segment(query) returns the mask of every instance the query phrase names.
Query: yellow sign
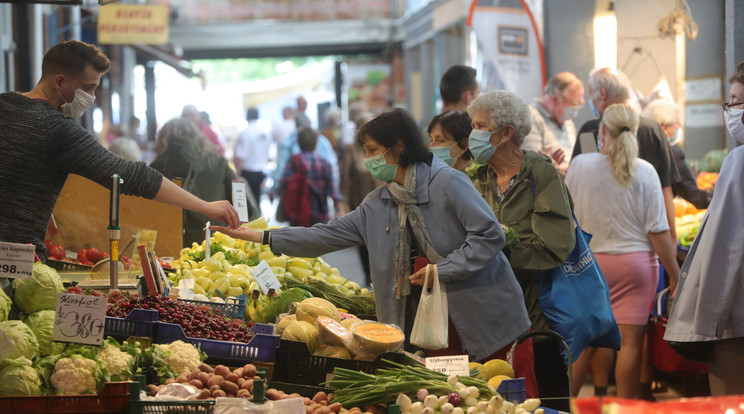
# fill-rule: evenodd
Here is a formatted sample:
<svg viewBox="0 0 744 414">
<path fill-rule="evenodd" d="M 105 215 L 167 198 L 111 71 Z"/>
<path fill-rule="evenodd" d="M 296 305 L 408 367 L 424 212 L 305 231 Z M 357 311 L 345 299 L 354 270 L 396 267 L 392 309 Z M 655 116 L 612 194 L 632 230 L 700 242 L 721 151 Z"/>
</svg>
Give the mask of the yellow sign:
<svg viewBox="0 0 744 414">
<path fill-rule="evenodd" d="M 168 7 L 161 5 L 132 5 L 110 4 L 99 8 L 98 27 L 98 44 L 164 44 L 168 42 L 169 34 L 169 24 L 168 20 L 169 14 Z"/>
</svg>

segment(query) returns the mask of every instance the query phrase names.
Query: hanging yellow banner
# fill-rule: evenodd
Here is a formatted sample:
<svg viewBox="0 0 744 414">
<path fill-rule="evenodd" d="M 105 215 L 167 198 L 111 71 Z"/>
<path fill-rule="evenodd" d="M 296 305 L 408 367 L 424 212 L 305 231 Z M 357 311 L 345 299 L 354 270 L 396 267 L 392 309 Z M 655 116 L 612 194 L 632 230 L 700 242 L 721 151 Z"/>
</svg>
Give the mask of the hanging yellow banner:
<svg viewBox="0 0 744 414">
<path fill-rule="evenodd" d="M 98 27 L 98 44 L 164 44 L 168 42 L 169 34 L 169 24 L 168 20 L 169 14 L 168 7 L 160 5 L 130 5 L 110 4 L 99 8 Z"/>
</svg>

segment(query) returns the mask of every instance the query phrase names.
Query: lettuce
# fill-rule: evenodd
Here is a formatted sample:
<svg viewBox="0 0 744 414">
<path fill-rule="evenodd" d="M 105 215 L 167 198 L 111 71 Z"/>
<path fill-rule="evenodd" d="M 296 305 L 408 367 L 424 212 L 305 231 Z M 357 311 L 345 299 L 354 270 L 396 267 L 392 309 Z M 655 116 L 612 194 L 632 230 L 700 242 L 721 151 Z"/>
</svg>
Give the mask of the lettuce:
<svg viewBox="0 0 744 414">
<path fill-rule="evenodd" d="M 34 359 L 38 353 L 39 349 L 39 344 L 32 330 L 25 324 L 18 320 L 0 322 L 0 363 L 4 363 L 7 360 L 21 357 L 25 357 L 29 359 Z"/>
<path fill-rule="evenodd" d="M 40 310 L 55 310 L 58 293 L 64 292 L 63 283 L 58 273 L 50 267 L 39 262 L 35 262 L 33 268 L 33 277 L 26 279 L 15 279 L 13 285 L 15 289 L 14 302 L 18 308 L 27 314 L 31 314 Z"/>
</svg>

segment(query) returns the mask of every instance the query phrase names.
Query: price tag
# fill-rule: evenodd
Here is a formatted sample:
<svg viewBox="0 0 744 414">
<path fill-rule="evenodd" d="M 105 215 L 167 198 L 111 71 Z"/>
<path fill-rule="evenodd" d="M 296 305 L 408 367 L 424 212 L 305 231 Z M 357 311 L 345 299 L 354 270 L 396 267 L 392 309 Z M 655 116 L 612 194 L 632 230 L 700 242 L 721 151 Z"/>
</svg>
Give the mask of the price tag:
<svg viewBox="0 0 744 414">
<path fill-rule="evenodd" d="M 0 277 L 11 278 L 31 278 L 33 273 L 33 266 L 35 254 L 35 246 L 32 245 L 0 242 Z"/>
<path fill-rule="evenodd" d="M 279 290 L 282 287 L 276 276 L 271 269 L 266 261 L 262 260 L 257 266 L 252 269 L 252 273 L 262 292 L 265 294 L 271 289 L 275 291 Z"/>
<path fill-rule="evenodd" d="M 470 375 L 469 364 L 469 359 L 468 355 L 452 355 L 454 356 L 430 357 L 425 359 L 425 367 L 431 370 L 449 375 L 468 376 Z"/>
<path fill-rule="evenodd" d="M 52 337 L 54 341 L 79 343 L 95 345 L 101 345 L 103 340 L 107 301 L 106 297 L 100 296 L 93 296 L 63 293 L 59 293 L 56 306 L 55 322 Z"/>
<path fill-rule="evenodd" d="M 247 207 L 248 207 L 246 190 L 247 188 L 245 181 L 233 180 L 232 183 L 232 198 L 234 207 L 238 213 L 239 217 L 239 221 L 242 223 L 249 221 L 248 211 Z"/>
</svg>

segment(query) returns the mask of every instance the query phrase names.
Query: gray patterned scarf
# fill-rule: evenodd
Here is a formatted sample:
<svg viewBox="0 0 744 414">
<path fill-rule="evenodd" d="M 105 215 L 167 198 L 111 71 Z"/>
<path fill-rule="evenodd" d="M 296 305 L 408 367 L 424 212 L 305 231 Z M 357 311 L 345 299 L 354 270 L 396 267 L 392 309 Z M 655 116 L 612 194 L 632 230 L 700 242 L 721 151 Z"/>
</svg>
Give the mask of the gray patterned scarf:
<svg viewBox="0 0 744 414">
<path fill-rule="evenodd" d="M 398 205 L 398 213 L 399 225 L 398 230 L 395 263 L 395 285 L 396 299 L 410 294 L 410 282 L 409 277 L 412 273 L 411 268 L 411 251 L 412 233 L 423 252 L 431 263 L 436 263 L 443 258 L 433 248 L 420 208 L 417 204 L 415 164 L 407 168 L 405 175 L 404 187 L 393 181 L 386 184 L 394 200 Z"/>
</svg>

